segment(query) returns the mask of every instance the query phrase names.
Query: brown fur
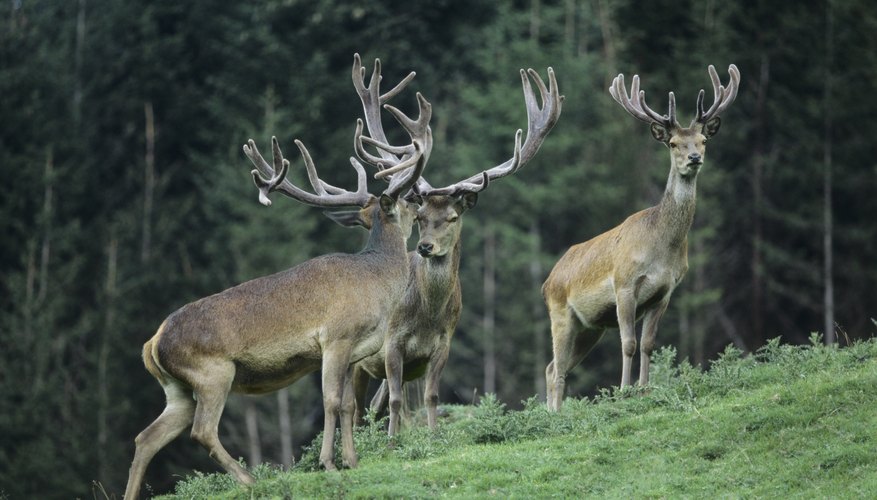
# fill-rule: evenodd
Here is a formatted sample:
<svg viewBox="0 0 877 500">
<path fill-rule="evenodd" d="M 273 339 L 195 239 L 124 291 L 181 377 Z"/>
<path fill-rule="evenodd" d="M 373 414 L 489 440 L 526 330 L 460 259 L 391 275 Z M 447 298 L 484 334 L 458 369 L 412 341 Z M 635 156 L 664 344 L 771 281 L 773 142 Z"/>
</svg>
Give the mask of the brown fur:
<svg viewBox="0 0 877 500">
<path fill-rule="evenodd" d="M 417 252 L 409 252 L 410 271 L 407 289 L 399 307 L 393 315 L 382 350 L 362 360 L 355 368 L 353 380 L 358 416 L 364 412 L 366 391 L 369 377 L 385 380 L 372 403 L 374 410 L 384 405 L 384 399 L 389 398 L 390 414 L 389 435 L 394 435 L 398 429 L 402 394 L 402 383 L 427 375 L 424 398 L 430 428 L 435 428 L 438 397 L 438 381 L 449 354 L 451 340 L 462 310 L 461 289 L 459 279 L 461 215 L 474 204 L 477 195 L 470 193 L 462 197 L 439 195 L 423 197 L 417 218 L 420 237 L 417 248 L 430 249 L 425 257 Z"/>
<path fill-rule="evenodd" d="M 254 480 L 223 448 L 215 434 L 228 392 L 258 394 L 282 388 L 309 373 L 323 369 L 325 424 L 321 463 L 328 469 L 333 469 L 333 447 L 336 417 L 341 419 L 344 464 L 355 467 L 357 459 L 352 442 L 353 396 L 344 390 L 351 363 L 372 355 L 380 348 L 393 311 L 402 297 L 408 282 L 408 259 L 405 246 L 415 216 L 405 201 L 397 201 L 389 214 L 373 198 L 359 214 L 372 227 L 367 247 L 356 255 L 336 254 L 317 257 L 281 273 L 258 278 L 186 305 L 170 315 L 143 348 L 144 365 L 163 387 L 169 401 L 163 414 L 136 438 L 137 448 L 124 498 L 136 498 L 146 467 L 156 452 L 192 423 L 192 437 L 208 449 L 212 458 L 244 484 Z"/>
<path fill-rule="evenodd" d="M 665 310 L 672 294 L 687 270 L 687 235 L 694 217 L 696 195 L 696 179 L 705 151 L 706 133 L 699 123 L 692 127 L 667 129 L 653 126 L 653 135 L 671 150 L 671 168 L 665 192 L 659 204 L 631 215 L 620 225 L 583 243 L 571 247 L 558 261 L 543 286 L 543 294 L 550 316 L 554 358 L 546 369 L 549 408 L 557 411 L 562 403 L 566 374 L 585 357 L 608 328 L 619 327 L 622 341 L 623 364 L 621 386 L 629 386 L 632 358 L 636 348 L 635 322 L 645 317 L 641 346 L 640 384 L 648 384 L 649 363 L 659 319 Z M 701 161 L 690 160 L 697 154 Z"/>
</svg>

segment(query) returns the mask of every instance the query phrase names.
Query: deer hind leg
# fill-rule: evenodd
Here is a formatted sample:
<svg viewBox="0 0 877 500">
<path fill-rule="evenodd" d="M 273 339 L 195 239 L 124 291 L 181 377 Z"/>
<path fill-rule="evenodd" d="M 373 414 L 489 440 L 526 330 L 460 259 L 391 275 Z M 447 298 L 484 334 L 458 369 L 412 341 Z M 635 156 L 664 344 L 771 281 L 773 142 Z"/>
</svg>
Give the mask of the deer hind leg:
<svg viewBox="0 0 877 500">
<path fill-rule="evenodd" d="M 385 411 L 388 404 L 389 394 L 388 384 L 386 380 L 382 380 L 382 383 L 373 397 L 370 403 L 370 407 L 372 411 L 376 416 L 379 415 Z"/>
<path fill-rule="evenodd" d="M 550 310 L 553 355 L 553 359 L 546 368 L 546 384 L 548 408 L 552 411 L 559 411 L 564 397 L 566 376 L 574 367 L 578 365 L 603 333 L 586 331 L 574 312 L 567 305 L 560 310 Z"/>
<path fill-rule="evenodd" d="M 193 384 L 197 402 L 191 437 L 208 451 L 210 457 L 240 482 L 244 484 L 252 484 L 256 481 L 237 461 L 232 458 L 222 445 L 218 437 L 218 426 L 234 378 L 235 370 L 234 364 L 230 361 L 209 360 L 203 364 L 209 366 L 209 370 L 201 370 L 199 374 L 199 383 Z"/>
<path fill-rule="evenodd" d="M 191 396 L 191 392 L 175 381 L 170 381 L 163 386 L 167 401 L 166 408 L 159 417 L 135 438 L 136 449 L 130 470 L 124 498 L 129 500 L 137 498 L 147 466 L 157 452 L 175 438 L 192 423 L 195 410 L 195 403 Z"/>
<path fill-rule="evenodd" d="M 354 415 L 354 425 L 363 425 L 366 410 L 365 404 L 369 382 L 371 377 L 365 370 L 358 366 L 355 366 L 352 373 L 353 394 L 355 406 Z"/>
<path fill-rule="evenodd" d="M 320 456 L 320 464 L 327 470 L 336 470 L 334 462 L 334 440 L 336 424 L 341 416 L 342 434 L 344 431 L 344 415 L 340 415 L 344 410 L 345 406 L 344 395 L 347 375 L 349 371 L 350 349 L 344 348 L 336 348 L 324 351 L 322 367 L 322 383 L 324 414 L 324 424 L 323 439 Z M 346 462 L 353 461 L 354 467 L 356 462 L 355 451 L 352 457 L 347 455 L 353 451 L 344 449 L 345 454 L 343 458 Z M 346 445 L 344 440 L 341 445 Z M 352 423 L 352 413 L 350 419 Z"/>
<path fill-rule="evenodd" d="M 646 387 L 649 383 L 650 357 L 655 345 L 655 341 L 658 324 L 666 309 L 669 302 L 669 298 L 656 305 L 655 309 L 650 310 L 645 314 L 643 322 L 640 351 L 640 372 L 638 385 Z"/>
</svg>

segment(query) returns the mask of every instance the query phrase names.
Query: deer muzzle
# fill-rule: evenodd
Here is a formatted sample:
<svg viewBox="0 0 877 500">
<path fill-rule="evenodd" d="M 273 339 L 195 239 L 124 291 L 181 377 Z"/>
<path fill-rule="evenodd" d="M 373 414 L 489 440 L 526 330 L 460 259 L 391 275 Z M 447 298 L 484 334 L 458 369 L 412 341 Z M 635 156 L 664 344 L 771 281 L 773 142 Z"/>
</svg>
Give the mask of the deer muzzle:
<svg viewBox="0 0 877 500">
<path fill-rule="evenodd" d="M 430 257 L 434 254 L 435 246 L 433 243 L 425 242 L 420 242 L 417 247 L 417 251 L 421 256 L 426 257 Z"/>
</svg>

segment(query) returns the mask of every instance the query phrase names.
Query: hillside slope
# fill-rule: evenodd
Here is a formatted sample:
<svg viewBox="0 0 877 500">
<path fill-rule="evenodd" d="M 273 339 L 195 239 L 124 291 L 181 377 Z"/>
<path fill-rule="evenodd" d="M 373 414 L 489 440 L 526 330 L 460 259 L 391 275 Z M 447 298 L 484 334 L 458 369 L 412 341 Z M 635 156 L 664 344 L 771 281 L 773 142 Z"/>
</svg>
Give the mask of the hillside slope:
<svg viewBox="0 0 877 500">
<path fill-rule="evenodd" d="M 259 482 L 250 490 L 239 487 L 225 474 L 194 475 L 179 483 L 174 498 L 399 497 L 461 496 L 560 497 L 693 497 L 722 496 L 863 498 L 877 493 L 877 342 L 872 340 L 841 349 L 821 347 L 815 337 L 813 346 L 783 346 L 774 340 L 754 355 L 743 357 L 731 347 L 705 373 L 685 363 L 674 366 L 675 351 L 665 348 L 656 357 L 652 388 L 603 394 L 594 400 L 567 399 L 561 414 L 549 414 L 543 405 L 531 400 L 523 411 L 507 411 L 495 399 L 486 396 L 478 407 L 450 407 L 450 416 L 434 434 L 419 426 L 402 433 L 390 449 L 379 421 L 357 432 L 360 468 L 336 473 L 306 472 L 316 466 L 315 451 L 309 451 L 291 473 L 263 466 L 255 469 Z"/>
</svg>

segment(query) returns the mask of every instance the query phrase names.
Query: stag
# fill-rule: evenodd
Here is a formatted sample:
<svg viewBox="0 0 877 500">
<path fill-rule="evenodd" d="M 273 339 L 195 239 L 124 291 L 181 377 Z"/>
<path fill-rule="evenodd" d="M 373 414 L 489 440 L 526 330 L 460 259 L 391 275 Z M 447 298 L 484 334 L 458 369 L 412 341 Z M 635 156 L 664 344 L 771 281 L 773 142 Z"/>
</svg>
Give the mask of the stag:
<svg viewBox="0 0 877 500">
<path fill-rule="evenodd" d="M 650 357 L 654 347 L 657 327 L 673 292 L 687 270 L 687 236 L 694 217 L 696 177 L 703 164 L 706 141 L 718 132 L 721 122 L 720 116 L 735 99 L 741 75 L 735 65 L 729 66 L 730 82 L 727 88 L 722 85 L 715 68 L 711 65 L 708 70 L 714 89 L 714 103 L 704 111 L 704 90 L 699 91 L 695 118 L 687 128 L 677 122 L 674 93 L 669 92 L 669 114 L 660 115 L 648 107 L 637 74 L 633 78 L 629 96 L 621 73 L 615 78 L 609 90 L 612 97 L 633 117 L 650 124 L 652 136 L 670 149 L 671 167 L 665 191 L 659 204 L 631 215 L 620 225 L 583 243 L 572 246 L 559 260 L 544 283 L 542 290 L 551 321 L 553 359 L 546 368 L 549 409 L 559 410 L 565 390 L 565 377 L 588 353 L 608 328 L 619 328 L 623 355 L 621 387 L 630 386 L 632 360 L 637 346 L 635 322 L 643 318 L 640 352 L 640 385 L 648 385 Z"/>
<path fill-rule="evenodd" d="M 218 424 L 229 393 L 260 394 L 283 388 L 309 373 L 321 370 L 325 417 L 320 462 L 328 470 L 334 469 L 333 452 L 336 421 L 341 418 L 343 464 L 353 468 L 357 463 L 352 434 L 354 403 L 346 381 L 351 375 L 351 364 L 379 351 L 391 316 L 404 294 L 408 280 L 407 242 L 416 212 L 402 197 L 418 180 L 429 156 L 431 105 L 418 93 L 419 117 L 414 121 L 392 106 L 386 106 L 411 137 L 408 153 L 379 172 L 378 178 L 393 174 L 393 180 L 380 196 L 368 194 L 364 167 L 354 158 L 349 159 L 358 175 L 358 190 L 351 192 L 320 180 L 310 154 L 301 141 L 297 142 L 313 192 L 302 189 L 286 179 L 290 161 L 284 159 L 276 138 L 272 138 L 273 166 L 266 162 L 251 139 L 242 149 L 257 168 L 252 173 L 262 204 L 271 205 L 268 194 L 275 191 L 308 205 L 325 208 L 360 207 L 357 211 L 333 215 L 340 223 L 354 217 L 370 231 L 364 250 L 356 254 L 331 254 L 314 258 L 285 271 L 250 281 L 186 305 L 170 315 L 143 348 L 143 363 L 164 389 L 168 403 L 163 413 L 135 439 L 136 449 L 124 498 L 137 498 L 147 465 L 155 453 L 191 425 L 191 437 L 207 449 L 211 458 L 243 484 L 253 484 L 253 477 L 224 449 L 217 436 Z M 413 78 L 413 73 L 389 93 L 396 94 Z"/>
<path fill-rule="evenodd" d="M 399 426 L 403 382 L 426 376 L 424 400 L 429 428 L 435 428 L 438 399 L 438 382 L 448 357 L 451 339 L 459 319 L 462 305 L 460 284 L 458 276 L 460 262 L 462 215 L 476 205 L 478 195 L 492 181 L 515 173 L 533 158 L 560 115 L 563 98 L 559 93 L 554 71 L 548 68 L 549 88 L 535 70 L 520 71 L 528 120 L 527 139 L 521 144 L 522 130 L 516 131 L 513 157 L 501 164 L 446 187 L 434 188 L 421 176 L 408 199 L 418 204 L 417 221 L 420 237 L 415 251 L 409 253 L 410 272 L 408 286 L 401 304 L 392 317 L 382 350 L 362 360 L 355 366 L 353 378 L 357 420 L 363 413 L 369 378 L 385 379 L 373 400 L 372 407 L 376 410 L 383 407 L 389 395 L 390 419 L 388 433 L 393 437 Z M 395 161 L 385 144 L 378 105 L 380 67 L 376 64 L 368 88 L 364 81 L 364 68 L 356 60 L 353 69 L 353 80 L 361 99 L 369 135 L 361 135 L 355 149 L 362 160 L 380 168 L 381 164 Z M 369 154 L 362 143 L 377 145 L 380 156 Z M 539 90 L 542 103 L 541 109 L 531 84 L 531 77 Z"/>
</svg>

